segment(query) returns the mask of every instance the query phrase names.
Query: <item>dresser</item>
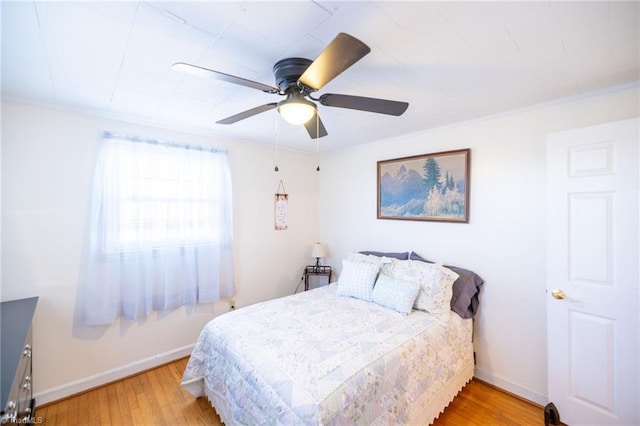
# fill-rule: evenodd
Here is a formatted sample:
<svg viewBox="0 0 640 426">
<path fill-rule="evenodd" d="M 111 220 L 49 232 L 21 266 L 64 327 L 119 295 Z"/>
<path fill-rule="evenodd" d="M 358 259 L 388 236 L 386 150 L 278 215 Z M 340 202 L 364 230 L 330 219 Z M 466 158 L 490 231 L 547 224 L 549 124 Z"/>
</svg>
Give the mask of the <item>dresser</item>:
<svg viewBox="0 0 640 426">
<path fill-rule="evenodd" d="M 35 400 L 33 396 L 32 357 L 32 342 L 31 325 L 38 298 L 29 298 L 4 302 L 0 304 L 1 352 L 1 401 L 3 409 L 0 413 L 0 424 L 27 424 L 31 423 L 35 414 Z"/>
</svg>

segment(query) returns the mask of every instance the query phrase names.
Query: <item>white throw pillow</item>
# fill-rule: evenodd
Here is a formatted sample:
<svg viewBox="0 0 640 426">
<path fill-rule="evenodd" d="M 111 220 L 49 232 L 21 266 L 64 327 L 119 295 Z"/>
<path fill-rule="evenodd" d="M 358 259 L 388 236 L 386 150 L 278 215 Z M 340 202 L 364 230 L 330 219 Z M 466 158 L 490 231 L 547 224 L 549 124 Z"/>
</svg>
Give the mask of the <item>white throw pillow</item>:
<svg viewBox="0 0 640 426">
<path fill-rule="evenodd" d="M 414 304 L 414 309 L 423 310 L 438 315 L 445 319 L 449 318 L 450 308 L 450 303 L 453 291 L 453 284 L 459 275 L 440 264 L 433 264 L 409 260 L 393 261 L 393 268 L 390 275 L 394 278 L 406 281 L 414 282 L 420 284 L 420 290 Z"/>
<path fill-rule="evenodd" d="M 371 294 L 379 270 L 379 266 L 373 263 L 359 262 L 355 262 L 347 260 L 342 260 L 343 267 L 338 280 L 338 284 L 336 292 L 337 296 L 347 296 L 369 301 L 371 300 Z"/>
<path fill-rule="evenodd" d="M 407 315 L 411 313 L 417 296 L 421 286 L 415 282 L 404 281 L 396 279 L 384 274 L 379 274 L 372 293 L 372 302 L 394 310 L 402 314 Z"/>
<path fill-rule="evenodd" d="M 354 262 L 363 263 L 371 263 L 379 266 L 379 271 L 382 273 L 390 274 L 391 269 L 393 266 L 393 259 L 388 257 L 381 256 L 367 255 L 357 252 L 351 252 L 347 258 L 347 260 Z"/>
</svg>

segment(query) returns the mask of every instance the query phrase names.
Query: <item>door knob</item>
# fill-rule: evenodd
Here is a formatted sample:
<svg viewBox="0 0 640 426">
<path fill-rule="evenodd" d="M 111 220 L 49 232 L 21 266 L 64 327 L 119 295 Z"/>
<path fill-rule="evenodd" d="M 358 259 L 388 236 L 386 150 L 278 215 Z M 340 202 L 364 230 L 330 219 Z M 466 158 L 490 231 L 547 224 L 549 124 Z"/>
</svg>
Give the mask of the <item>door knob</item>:
<svg viewBox="0 0 640 426">
<path fill-rule="evenodd" d="M 554 289 L 551 293 L 554 298 L 558 300 L 562 300 L 565 299 L 566 295 L 565 294 L 562 290 L 558 289 Z"/>
</svg>

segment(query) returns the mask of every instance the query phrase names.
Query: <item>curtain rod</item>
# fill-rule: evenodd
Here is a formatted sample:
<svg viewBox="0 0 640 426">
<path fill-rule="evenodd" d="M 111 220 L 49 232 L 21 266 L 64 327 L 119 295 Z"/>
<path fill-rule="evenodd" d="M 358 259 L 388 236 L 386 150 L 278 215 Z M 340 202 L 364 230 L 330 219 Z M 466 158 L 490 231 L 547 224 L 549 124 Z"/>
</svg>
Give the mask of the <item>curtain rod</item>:
<svg viewBox="0 0 640 426">
<path fill-rule="evenodd" d="M 155 139 L 142 137 L 138 136 L 115 133 L 108 131 L 104 131 L 102 136 L 106 139 L 119 139 L 131 142 L 166 146 L 171 148 L 192 149 L 200 151 L 206 151 L 214 153 L 221 153 L 228 154 L 227 150 L 223 149 L 198 145 L 193 145 L 170 141 L 163 141 Z"/>
</svg>

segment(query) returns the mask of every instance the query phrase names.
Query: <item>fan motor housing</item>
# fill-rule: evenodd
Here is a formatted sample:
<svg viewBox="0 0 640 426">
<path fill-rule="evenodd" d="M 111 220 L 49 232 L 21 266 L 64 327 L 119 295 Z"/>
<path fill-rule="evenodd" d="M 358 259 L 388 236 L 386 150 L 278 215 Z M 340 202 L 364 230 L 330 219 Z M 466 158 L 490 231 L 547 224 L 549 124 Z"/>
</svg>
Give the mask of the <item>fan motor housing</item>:
<svg viewBox="0 0 640 426">
<path fill-rule="evenodd" d="M 297 88 L 297 82 L 300 77 L 313 61 L 303 58 L 286 58 L 277 62 L 273 67 L 273 71 L 277 87 L 283 92 L 287 92 L 290 88 Z"/>
</svg>

